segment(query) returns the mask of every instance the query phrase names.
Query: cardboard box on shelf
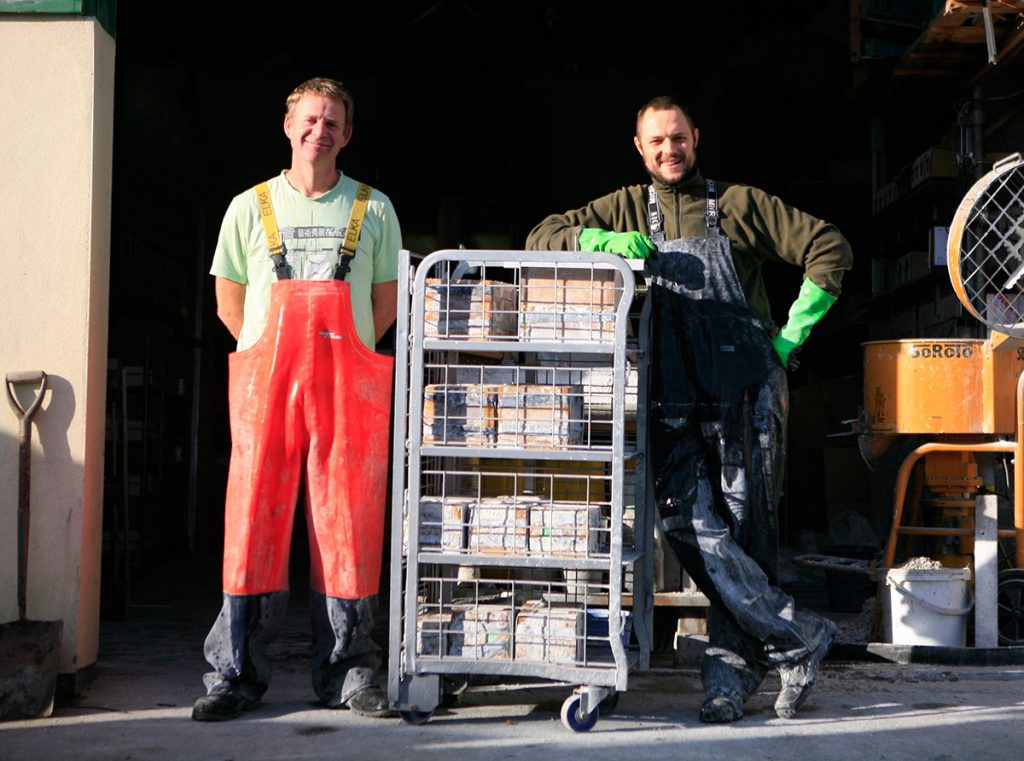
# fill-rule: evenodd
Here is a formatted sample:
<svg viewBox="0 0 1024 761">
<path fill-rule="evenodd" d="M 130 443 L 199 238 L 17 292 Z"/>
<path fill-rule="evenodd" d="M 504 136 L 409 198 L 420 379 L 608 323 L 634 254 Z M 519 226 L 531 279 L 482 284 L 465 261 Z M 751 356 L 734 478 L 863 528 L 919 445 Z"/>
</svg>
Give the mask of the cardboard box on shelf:
<svg viewBox="0 0 1024 761">
<path fill-rule="evenodd" d="M 943 267 L 947 266 L 947 255 L 949 227 L 941 226 L 934 226 L 929 228 L 929 247 L 930 263 L 932 267 Z"/>
<path fill-rule="evenodd" d="M 890 205 L 899 197 L 898 184 L 894 181 L 886 184 L 880 187 L 873 193 L 872 200 L 872 210 L 873 214 L 877 214 Z"/>
<path fill-rule="evenodd" d="M 955 293 L 948 293 L 918 306 L 918 326 L 928 326 L 940 323 L 945 323 L 962 315 L 963 309 L 962 304 Z"/>
<path fill-rule="evenodd" d="M 920 250 L 907 253 L 897 259 L 892 270 L 892 278 L 891 287 L 897 287 L 915 281 L 928 275 L 931 269 L 930 251 Z"/>
<path fill-rule="evenodd" d="M 923 182 L 929 179 L 939 177 L 956 178 L 959 172 L 955 159 L 955 152 L 950 148 L 933 147 L 926 150 L 911 163 L 910 188 L 916 187 Z"/>
<path fill-rule="evenodd" d="M 922 278 L 930 274 L 933 266 L 931 258 L 931 252 L 927 250 L 916 250 L 906 254 L 909 258 L 909 282 Z"/>
</svg>

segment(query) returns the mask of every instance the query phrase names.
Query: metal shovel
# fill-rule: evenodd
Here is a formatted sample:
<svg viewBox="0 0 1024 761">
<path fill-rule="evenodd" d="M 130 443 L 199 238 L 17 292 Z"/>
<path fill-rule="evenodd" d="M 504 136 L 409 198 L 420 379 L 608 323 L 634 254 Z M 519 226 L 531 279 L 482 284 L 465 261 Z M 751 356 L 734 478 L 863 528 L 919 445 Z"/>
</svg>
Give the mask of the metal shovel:
<svg viewBox="0 0 1024 761">
<path fill-rule="evenodd" d="M 6 392 L 11 406 L 19 420 L 18 513 L 17 603 L 19 620 L 0 625 L 0 721 L 49 716 L 52 712 L 56 687 L 63 621 L 29 621 L 26 615 L 26 577 L 28 566 L 30 515 L 30 480 L 32 420 L 44 399 L 48 377 L 41 370 L 6 374 Z M 23 408 L 12 391 L 17 384 L 38 384 L 35 398 L 27 409 Z"/>
</svg>

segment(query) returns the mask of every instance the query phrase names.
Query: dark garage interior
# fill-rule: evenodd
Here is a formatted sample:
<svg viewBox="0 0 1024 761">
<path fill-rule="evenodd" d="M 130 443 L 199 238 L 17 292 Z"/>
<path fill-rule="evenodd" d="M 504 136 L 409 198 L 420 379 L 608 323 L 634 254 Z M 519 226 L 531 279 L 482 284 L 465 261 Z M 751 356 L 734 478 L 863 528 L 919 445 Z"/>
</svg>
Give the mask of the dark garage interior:
<svg viewBox="0 0 1024 761">
<path fill-rule="evenodd" d="M 395 204 L 407 249 L 423 254 L 449 247 L 519 249 L 540 219 L 646 178 L 632 142 L 636 108 L 655 95 L 670 94 L 691 107 L 700 131 L 699 164 L 705 176 L 755 185 L 839 227 L 854 246 L 855 262 L 838 303 L 811 337 L 791 381 L 790 456 L 779 531 L 786 548 L 827 543 L 834 527 L 855 513 L 880 541 L 888 528 L 892 474 L 867 468 L 857 444 L 856 425 L 863 397 L 861 342 L 880 339 L 984 336 L 984 328 L 958 306 L 934 242 L 975 178 L 1024 145 L 1023 32 L 1018 13 L 996 17 L 997 63 L 989 63 L 979 14 L 961 14 L 952 28 L 942 1 L 805 0 L 649 7 L 558 1 L 503 4 L 443 0 L 395 4 L 278 6 L 119 3 L 117 18 L 115 146 L 104 533 L 103 616 L 130 617 L 135 606 L 157 603 L 169 588 L 218 596 L 224 488 L 230 447 L 226 409 L 226 358 L 233 340 L 216 319 L 209 265 L 222 214 L 233 195 L 285 169 L 289 153 L 281 128 L 284 98 L 295 85 L 312 76 L 330 76 L 348 83 L 356 98 L 353 140 L 338 159 L 341 170 L 384 191 Z M 799 272 L 768 268 L 764 271 L 778 322 L 799 286 Z M 302 542 L 296 539 L 292 576 L 301 584 Z M 907 271 L 906 256 L 923 251 L 923 268 Z"/>
</svg>

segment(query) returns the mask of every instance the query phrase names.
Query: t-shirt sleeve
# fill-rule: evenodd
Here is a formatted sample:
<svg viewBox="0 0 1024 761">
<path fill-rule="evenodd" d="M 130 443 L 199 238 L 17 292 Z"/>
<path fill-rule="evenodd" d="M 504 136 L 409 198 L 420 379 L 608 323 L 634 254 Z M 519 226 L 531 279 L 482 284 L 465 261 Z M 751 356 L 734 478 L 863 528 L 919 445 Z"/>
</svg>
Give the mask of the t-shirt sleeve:
<svg viewBox="0 0 1024 761">
<path fill-rule="evenodd" d="M 248 284 L 247 265 L 251 211 L 247 195 L 243 193 L 233 199 L 226 212 L 222 222 L 210 271 L 212 275 L 226 278 L 244 285 Z"/>
<path fill-rule="evenodd" d="M 378 242 L 373 254 L 373 284 L 397 280 L 398 254 L 402 247 L 402 239 L 400 227 L 396 213 L 390 200 L 387 196 L 383 196 L 379 208 L 380 234 Z"/>
</svg>

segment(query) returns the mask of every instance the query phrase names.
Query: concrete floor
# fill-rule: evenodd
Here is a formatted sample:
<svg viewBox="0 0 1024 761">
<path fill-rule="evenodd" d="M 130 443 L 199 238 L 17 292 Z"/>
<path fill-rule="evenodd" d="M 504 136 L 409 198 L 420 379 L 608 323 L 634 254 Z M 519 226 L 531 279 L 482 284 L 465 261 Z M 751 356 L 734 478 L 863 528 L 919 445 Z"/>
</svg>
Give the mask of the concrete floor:
<svg viewBox="0 0 1024 761">
<path fill-rule="evenodd" d="M 543 682 L 470 686 L 458 707 L 437 712 L 426 726 L 409 726 L 396 719 L 366 719 L 345 711 L 328 711 L 314 704 L 306 666 L 305 613 L 301 601 L 294 603 L 285 631 L 275 647 L 276 675 L 262 707 L 235 721 L 213 724 L 191 722 L 190 705 L 201 690 L 202 640 L 219 602 L 214 598 L 132 607 L 128 619 L 104 623 L 102 652 L 95 679 L 72 704 L 59 706 L 51 718 L 0 724 L 0 760 L 173 761 L 444 758 L 461 759 L 564 759 L 572 754 L 588 760 L 663 757 L 685 759 L 872 759 L 928 761 L 1021 759 L 1024 753 L 1024 666 L 960 667 L 829 661 L 809 701 L 795 721 L 776 719 L 772 706 L 779 682 L 772 676 L 748 705 L 744 721 L 724 726 L 701 725 L 695 717 L 702 695 L 696 669 L 663 669 L 634 676 L 614 715 L 603 717 L 588 734 L 573 734 L 562 727 L 558 713 L 571 688 Z"/>
</svg>

